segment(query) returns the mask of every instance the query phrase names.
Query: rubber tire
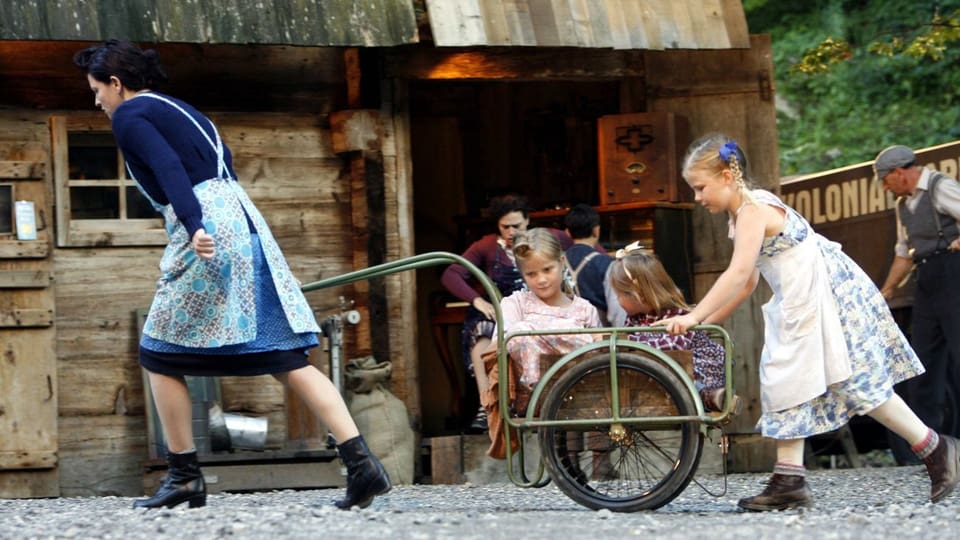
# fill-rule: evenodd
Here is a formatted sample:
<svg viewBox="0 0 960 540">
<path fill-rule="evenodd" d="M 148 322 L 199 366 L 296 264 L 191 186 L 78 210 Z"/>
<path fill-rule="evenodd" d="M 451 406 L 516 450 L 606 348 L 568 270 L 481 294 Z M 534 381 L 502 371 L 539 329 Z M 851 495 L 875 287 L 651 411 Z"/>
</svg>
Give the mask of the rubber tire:
<svg viewBox="0 0 960 540">
<path fill-rule="evenodd" d="M 658 447 L 659 454 L 647 459 L 640 454 L 657 446 L 646 433 L 664 433 L 663 427 L 646 429 L 637 424 L 625 426 L 629 434 L 640 437 L 631 442 L 641 442 L 631 449 L 606 437 L 609 447 L 618 451 L 625 448 L 630 460 L 620 453 L 617 464 L 609 463 L 610 470 L 617 470 L 619 478 L 613 479 L 618 486 L 618 492 L 610 492 L 603 482 L 588 478 L 580 466 L 573 468 L 567 450 L 568 433 L 583 433 L 588 430 L 571 431 L 560 427 L 539 428 L 539 435 L 541 451 L 546 468 L 558 488 L 577 503 L 594 510 L 605 509 L 616 512 L 630 512 L 659 508 L 676 498 L 688 485 L 698 466 L 703 445 L 703 435 L 697 423 L 688 422 L 675 426 L 678 443 L 669 449 Z M 676 411 L 669 415 L 696 415 L 694 399 L 680 378 L 658 359 L 636 352 L 618 353 L 618 377 L 621 382 L 629 375 L 639 376 L 661 389 Z M 559 421 L 565 401 L 578 384 L 589 385 L 588 379 L 605 381 L 606 388 L 610 386 L 609 353 L 578 361 L 559 376 L 543 400 L 542 419 Z M 594 389 L 593 394 L 585 393 L 586 399 L 595 405 L 609 399 Z M 597 433 L 604 439 L 603 431 L 609 432 L 610 423 L 598 425 L 588 433 Z M 625 474 L 629 469 L 646 477 L 651 470 L 654 477 L 631 479 Z M 601 416 L 610 417 L 609 403 Z M 627 406 L 625 398 L 621 395 L 621 410 Z M 614 455 L 593 450 L 592 455 Z"/>
</svg>

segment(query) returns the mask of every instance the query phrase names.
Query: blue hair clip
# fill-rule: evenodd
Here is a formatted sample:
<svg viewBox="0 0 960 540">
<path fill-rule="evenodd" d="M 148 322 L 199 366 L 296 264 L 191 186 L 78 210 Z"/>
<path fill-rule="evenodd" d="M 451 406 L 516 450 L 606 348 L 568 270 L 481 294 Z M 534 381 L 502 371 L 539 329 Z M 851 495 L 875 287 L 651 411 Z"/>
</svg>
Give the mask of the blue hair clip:
<svg viewBox="0 0 960 540">
<path fill-rule="evenodd" d="M 737 145 L 736 141 L 731 140 L 723 145 L 719 150 L 719 155 L 724 162 L 724 163 L 728 163 L 731 157 L 734 156 L 737 149 Z"/>
</svg>

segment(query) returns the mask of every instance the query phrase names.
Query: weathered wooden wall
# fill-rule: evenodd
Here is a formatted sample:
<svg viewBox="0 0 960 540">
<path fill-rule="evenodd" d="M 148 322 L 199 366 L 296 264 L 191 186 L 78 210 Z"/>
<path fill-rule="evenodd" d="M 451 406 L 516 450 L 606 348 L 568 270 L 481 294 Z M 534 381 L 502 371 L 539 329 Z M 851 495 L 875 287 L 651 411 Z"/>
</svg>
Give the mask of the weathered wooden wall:
<svg viewBox="0 0 960 540">
<path fill-rule="evenodd" d="M 0 111 L 0 160 L 42 161 L 45 178 L 34 182 L 46 195 L 41 210 L 46 217 L 46 237 L 57 303 L 55 325 L 49 329 L 50 357 L 57 356 L 53 386 L 59 385 L 59 466 L 47 484 L 64 495 L 140 494 L 142 476 L 140 466 L 147 455 L 143 384 L 136 358 L 138 335 L 134 311 L 150 305 L 162 247 L 54 248 L 54 232 L 49 119 L 53 115 L 70 117 L 69 125 L 109 130 L 107 118 L 93 109 L 89 91 L 68 58 L 84 44 L 64 42 L 0 42 L 4 80 L 21 79 L 22 85 L 0 83 L 0 100 L 9 105 Z M 334 152 L 328 113 L 347 108 L 343 50 L 324 48 L 257 47 L 157 44 L 172 80 L 166 91 L 189 101 L 212 117 L 232 151 L 238 177 L 269 222 L 295 274 L 304 283 L 350 271 L 367 258 L 368 244 L 356 240 L 369 236 L 364 181 L 354 173 L 350 156 Z M 394 126 L 388 99 L 383 100 L 382 213 L 374 216 L 386 229 L 390 260 L 411 253 L 409 215 L 409 184 L 397 182 L 396 176 L 410 173 L 402 140 L 406 133 L 402 119 Z M 404 320 L 412 320 L 410 303 L 399 300 L 414 292 L 411 275 L 387 279 L 388 330 L 376 328 L 394 352 L 394 392 L 415 416 L 419 410 L 415 334 Z M 270 417 L 269 446 L 277 447 L 286 441 L 283 388 L 270 377 L 223 379 L 224 409 Z M 339 296 L 355 301 L 365 320 L 360 326 L 345 328 L 345 360 L 372 347 L 365 288 L 352 285 L 307 294 L 319 320 L 340 311 Z M 22 167 L 7 163 L 10 174 L 23 174 Z M 325 362 L 327 354 L 319 350 L 314 359 Z M 374 94 L 379 82 L 373 75 Z"/>
<path fill-rule="evenodd" d="M 140 464 L 146 456 L 143 388 L 136 356 L 138 338 L 134 310 L 150 306 L 161 248 L 104 247 L 56 249 L 52 254 L 57 311 L 55 319 L 60 428 L 60 477 L 62 495 L 135 494 L 141 488 Z M 349 187 L 340 158 L 333 153 L 324 116 L 228 113 L 211 115 L 234 154 L 239 179 L 267 219 L 295 274 L 304 282 L 352 270 Z M 268 445 L 281 445 L 285 437 L 282 387 L 269 377 L 223 379 L 224 409 L 269 416 L 272 427 Z M 68 111 L 3 111 L 0 117 L 7 152 L 13 139 L 21 149 L 30 146 L 34 152 L 48 153 L 49 138 L 47 120 L 50 114 L 75 114 Z M 309 294 L 319 316 L 338 310 L 338 294 L 351 295 L 351 290 L 327 290 Z M 45 215 L 52 215 L 49 203 Z"/>
<path fill-rule="evenodd" d="M 34 201 L 38 231 L 36 240 L 18 241 L 15 234 L 0 234 L 0 497 L 46 497 L 59 495 L 57 417 L 58 386 L 56 372 L 53 277 L 50 245 L 51 241 L 50 218 L 50 190 L 47 183 L 49 163 L 46 147 L 49 137 L 30 115 L 2 115 L 10 129 L 0 129 L 0 183 L 11 185 L 13 200 Z M 7 214 L 8 221 L 16 231 L 16 224 L 11 214 Z"/>
</svg>

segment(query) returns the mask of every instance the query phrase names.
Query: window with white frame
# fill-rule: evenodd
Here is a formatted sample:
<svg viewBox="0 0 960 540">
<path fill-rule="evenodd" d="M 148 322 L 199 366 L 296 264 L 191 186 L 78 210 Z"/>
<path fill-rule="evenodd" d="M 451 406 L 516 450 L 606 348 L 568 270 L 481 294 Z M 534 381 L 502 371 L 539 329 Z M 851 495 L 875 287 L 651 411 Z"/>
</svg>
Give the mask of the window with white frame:
<svg viewBox="0 0 960 540">
<path fill-rule="evenodd" d="M 84 115 L 51 117 L 52 152 L 54 175 L 58 247 L 164 245 L 167 239 L 162 219 L 149 202 L 140 192 L 132 179 L 128 178 L 121 153 L 116 144 L 108 123 L 101 114 L 98 118 Z"/>
</svg>

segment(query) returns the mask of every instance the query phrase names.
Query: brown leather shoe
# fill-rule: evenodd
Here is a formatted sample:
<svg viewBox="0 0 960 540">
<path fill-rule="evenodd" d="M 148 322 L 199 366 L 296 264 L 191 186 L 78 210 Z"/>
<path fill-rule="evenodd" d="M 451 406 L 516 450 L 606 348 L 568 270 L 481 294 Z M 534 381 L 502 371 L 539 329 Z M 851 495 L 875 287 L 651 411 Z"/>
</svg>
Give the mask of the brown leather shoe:
<svg viewBox="0 0 960 540">
<path fill-rule="evenodd" d="M 751 497 L 744 498 L 739 501 L 738 506 L 746 510 L 757 511 L 781 510 L 809 505 L 813 500 L 812 494 L 803 476 L 783 475 L 774 473 L 761 494 Z"/>
<path fill-rule="evenodd" d="M 960 482 L 960 441 L 952 437 L 941 434 L 939 443 L 935 450 L 928 456 L 924 460 L 931 483 L 931 493 L 930 498 L 931 502 L 937 502 L 948 496 Z"/>
</svg>

